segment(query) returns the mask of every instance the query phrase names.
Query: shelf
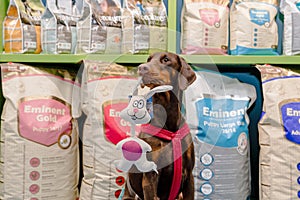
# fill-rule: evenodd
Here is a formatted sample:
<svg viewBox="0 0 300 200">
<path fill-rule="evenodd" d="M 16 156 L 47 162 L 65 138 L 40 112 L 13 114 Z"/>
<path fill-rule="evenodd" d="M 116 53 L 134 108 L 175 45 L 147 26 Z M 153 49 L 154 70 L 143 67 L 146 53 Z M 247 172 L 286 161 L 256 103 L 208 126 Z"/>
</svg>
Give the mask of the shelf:
<svg viewBox="0 0 300 200">
<path fill-rule="evenodd" d="M 147 59 L 148 55 L 117 54 L 114 55 L 110 54 L 86 54 L 82 55 L 64 54 L 53 55 L 39 54 L 3 54 L 2 35 L 2 26 L 3 20 L 6 14 L 6 10 L 10 0 L 0 0 L 0 62 L 12 62 L 35 63 L 78 63 L 85 59 L 90 60 L 99 60 L 108 62 L 112 62 L 128 64 L 132 63 L 133 64 L 144 63 Z M 254 55 L 245 56 L 217 55 L 182 55 L 190 64 L 204 64 L 227 65 L 237 66 L 238 65 L 270 64 L 279 65 L 300 65 L 300 56 L 260 56 Z M 167 48 L 169 52 L 179 52 L 176 45 L 178 45 L 178 39 L 179 33 L 177 29 L 178 24 L 177 14 L 178 4 L 177 6 L 178 1 L 168 1 L 168 46 Z"/>
<path fill-rule="evenodd" d="M 95 54 L 79 55 L 65 54 L 53 55 L 47 54 L 49 55 L 41 54 L 1 54 L 0 57 L 0 62 L 12 62 L 33 63 L 78 63 L 85 59 L 86 60 L 99 60 L 107 62 L 126 63 L 141 63 L 146 61 L 148 56 L 149 55 L 130 55 L 114 54 L 116 55 L 111 54 L 107 55 L 108 54 Z"/>
<path fill-rule="evenodd" d="M 189 63 L 198 64 L 196 63 L 203 64 L 226 64 L 231 65 L 256 64 L 268 64 L 281 65 L 279 64 L 293 65 L 297 64 L 300 65 L 300 56 L 249 56 L 245 55 L 241 56 L 221 55 L 182 55 Z"/>
<path fill-rule="evenodd" d="M 79 55 L 66 55 L 68 54 L 62 55 L 50 55 L 32 54 L 4 54 L 0 55 L 0 62 L 13 62 L 32 63 L 36 63 L 34 62 L 43 63 L 77 63 L 81 61 L 84 57 L 85 56 Z"/>
<path fill-rule="evenodd" d="M 126 63 L 141 63 L 146 62 L 148 55 L 115 54 L 95 54 L 79 55 L 63 54 L 55 55 L 33 54 L 0 54 L 0 62 L 17 62 L 32 63 L 36 62 L 43 63 L 78 63 L 85 59 L 88 60 L 98 60 L 107 62 Z M 278 65 L 282 64 L 289 65 L 300 65 L 300 56 L 247 56 L 213 55 L 181 55 L 188 62 L 194 64 L 222 64 L 227 65 L 260 64 L 271 64 Z"/>
</svg>

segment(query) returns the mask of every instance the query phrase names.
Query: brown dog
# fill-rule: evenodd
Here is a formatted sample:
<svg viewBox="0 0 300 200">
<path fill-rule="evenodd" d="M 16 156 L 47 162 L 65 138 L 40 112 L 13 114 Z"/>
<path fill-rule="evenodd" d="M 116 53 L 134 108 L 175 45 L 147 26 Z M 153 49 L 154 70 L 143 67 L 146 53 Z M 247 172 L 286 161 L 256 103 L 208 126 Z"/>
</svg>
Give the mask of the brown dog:
<svg viewBox="0 0 300 200">
<path fill-rule="evenodd" d="M 194 72 L 184 59 L 175 54 L 163 52 L 165 53 L 155 53 L 150 56 L 146 63 L 139 65 L 138 70 L 139 74 L 142 78 L 143 84 L 151 88 L 161 85 L 172 85 L 174 90 L 161 93 L 158 93 L 153 96 L 153 117 L 150 123 L 142 127 L 139 137 L 146 141 L 152 148 L 152 152 L 147 155 L 148 160 L 153 161 L 158 165 L 158 174 L 153 171 L 145 173 L 138 173 L 137 169 L 133 169 L 128 175 L 128 179 L 126 185 L 123 199 L 136 199 L 136 194 L 140 199 L 149 200 L 173 200 L 175 199 L 194 200 L 194 181 L 192 173 L 195 161 L 194 154 L 194 148 L 191 135 L 183 117 L 181 114 L 182 94 L 185 89 L 194 81 L 196 77 Z"/>
</svg>

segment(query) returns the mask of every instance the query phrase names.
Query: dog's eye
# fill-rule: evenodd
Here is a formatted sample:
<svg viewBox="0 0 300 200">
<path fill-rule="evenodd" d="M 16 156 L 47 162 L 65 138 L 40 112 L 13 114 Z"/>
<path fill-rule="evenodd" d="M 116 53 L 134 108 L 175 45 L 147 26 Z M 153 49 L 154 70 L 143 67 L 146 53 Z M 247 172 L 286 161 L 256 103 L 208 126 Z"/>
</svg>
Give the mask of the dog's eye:
<svg viewBox="0 0 300 200">
<path fill-rule="evenodd" d="M 167 62 L 171 60 L 167 57 L 164 57 L 163 60 L 163 62 Z"/>
</svg>

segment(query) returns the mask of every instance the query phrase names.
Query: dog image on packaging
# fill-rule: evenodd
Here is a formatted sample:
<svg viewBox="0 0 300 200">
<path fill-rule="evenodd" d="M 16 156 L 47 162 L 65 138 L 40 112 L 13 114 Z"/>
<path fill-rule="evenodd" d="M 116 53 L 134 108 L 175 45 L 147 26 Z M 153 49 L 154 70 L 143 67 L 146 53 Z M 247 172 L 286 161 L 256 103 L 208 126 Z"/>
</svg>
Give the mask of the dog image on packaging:
<svg viewBox="0 0 300 200">
<path fill-rule="evenodd" d="M 31 66 L 15 63 L 1 63 L 2 88 L 5 101 L 1 118 L 1 150 L 0 161 L 1 165 L 0 172 L 0 199 L 25 200 L 23 199 L 74 200 L 78 197 L 79 163 L 78 132 L 78 127 L 76 122 L 71 113 L 71 106 L 74 87 L 78 87 L 74 83 L 77 72 L 58 68 L 44 68 L 36 66 Z"/>
</svg>

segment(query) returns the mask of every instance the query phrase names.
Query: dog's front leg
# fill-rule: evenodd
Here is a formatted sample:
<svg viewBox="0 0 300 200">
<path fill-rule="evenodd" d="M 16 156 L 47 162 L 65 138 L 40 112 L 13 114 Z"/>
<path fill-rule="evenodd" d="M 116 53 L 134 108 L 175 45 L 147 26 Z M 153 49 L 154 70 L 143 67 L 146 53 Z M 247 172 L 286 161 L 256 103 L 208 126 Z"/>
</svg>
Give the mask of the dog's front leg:
<svg viewBox="0 0 300 200">
<path fill-rule="evenodd" d="M 182 199 L 187 200 L 194 200 L 194 178 L 192 173 L 190 173 L 187 178 L 187 179 L 184 184 L 182 192 L 183 196 Z"/>
<path fill-rule="evenodd" d="M 134 194 L 131 192 L 130 191 L 128 187 L 128 185 L 126 182 L 125 186 L 125 190 L 124 195 L 122 199 L 123 200 L 135 200 L 136 198 L 135 199 L 135 194 Z"/>
<path fill-rule="evenodd" d="M 144 200 L 159 200 L 159 198 L 157 196 L 158 178 L 159 178 L 157 173 L 155 172 L 148 172 L 143 174 L 142 186 L 143 188 Z"/>
</svg>

